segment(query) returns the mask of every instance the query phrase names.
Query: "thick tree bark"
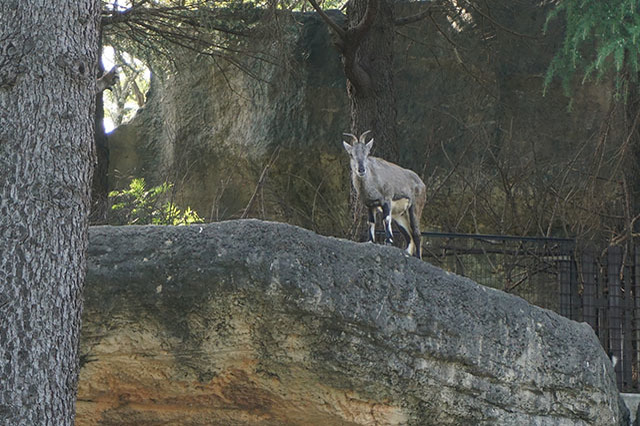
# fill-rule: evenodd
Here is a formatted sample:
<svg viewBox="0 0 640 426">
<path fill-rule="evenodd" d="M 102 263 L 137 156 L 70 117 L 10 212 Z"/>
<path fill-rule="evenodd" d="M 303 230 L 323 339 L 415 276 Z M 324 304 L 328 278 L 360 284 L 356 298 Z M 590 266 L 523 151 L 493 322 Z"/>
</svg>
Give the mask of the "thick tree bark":
<svg viewBox="0 0 640 426">
<path fill-rule="evenodd" d="M 392 3 L 387 0 L 352 0 L 347 10 L 349 27 L 353 28 L 361 22 L 370 3 L 378 2 L 375 18 L 354 51 L 344 50 L 345 73 L 348 79 L 347 89 L 351 104 L 351 133 L 358 134 L 370 129 L 375 140 L 375 154 L 393 162 L 399 161 L 399 147 L 397 139 L 397 113 L 393 69 L 393 53 L 395 37 L 395 29 Z"/>
<path fill-rule="evenodd" d="M 348 3 L 347 14 L 348 28 L 342 28 L 322 10 L 316 0 L 307 0 L 339 37 L 336 45 L 342 56 L 345 75 L 347 79 L 347 90 L 351 105 L 351 134 L 360 135 L 370 129 L 375 140 L 374 149 L 375 155 L 397 163 L 400 159 L 397 135 L 397 113 L 393 72 L 393 53 L 395 37 L 395 25 L 392 0 L 352 0 Z M 363 218 L 364 209 L 357 199 L 357 192 L 352 187 L 350 203 L 354 226 L 348 232 L 350 238 L 361 239 L 366 236 Z"/>
<path fill-rule="evenodd" d="M 374 154 L 393 162 L 397 163 L 399 159 L 396 119 L 397 114 L 393 70 L 393 47 L 395 36 L 392 5 L 386 0 L 354 0 L 348 3 L 347 15 L 349 26 L 354 27 L 361 23 L 368 7 L 373 7 L 372 3 L 377 2 L 377 11 L 372 24 L 366 31 L 363 37 L 352 51 L 347 50 L 342 54 L 347 80 L 347 91 L 351 106 L 351 132 L 358 135 L 368 130 L 372 131 L 371 135 L 374 139 Z M 352 188 L 350 201 L 354 226 L 351 232 L 351 237 L 358 240 L 364 240 L 366 233 L 366 224 L 364 218 L 364 209 L 361 201 L 357 199 L 356 190 Z"/>
<path fill-rule="evenodd" d="M 0 4 L 0 343 L 0 425 L 73 425 L 77 374 L 77 351 L 82 303 L 81 294 L 84 279 L 90 197 L 90 179 L 94 159 L 93 144 L 97 47 L 97 27 L 100 5 L 99 0 L 33 0 L 29 1 L 3 0 Z"/>
</svg>

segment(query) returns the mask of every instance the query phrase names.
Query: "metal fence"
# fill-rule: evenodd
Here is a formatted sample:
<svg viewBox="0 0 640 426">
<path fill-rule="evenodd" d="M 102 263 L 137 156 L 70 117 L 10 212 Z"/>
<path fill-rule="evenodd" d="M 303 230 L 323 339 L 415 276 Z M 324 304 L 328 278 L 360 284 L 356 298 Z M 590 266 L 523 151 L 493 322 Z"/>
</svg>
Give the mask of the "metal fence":
<svg viewBox="0 0 640 426">
<path fill-rule="evenodd" d="M 423 234 L 422 240 L 423 252 L 423 259 L 452 272 L 468 277 L 481 284 L 506 291 L 523 297 L 531 303 L 559 312 L 561 308 L 558 293 L 557 278 L 561 262 L 571 261 L 575 247 L 574 239 L 533 237 L 522 237 L 498 235 L 484 235 L 428 232 Z"/>
<path fill-rule="evenodd" d="M 586 251 L 576 257 L 575 263 L 579 274 L 570 280 L 563 279 L 559 280 L 560 288 L 560 297 L 574 302 L 560 313 L 574 320 L 587 322 L 596 331 L 601 343 L 615 364 L 616 377 L 619 389 L 626 392 L 638 392 L 640 388 L 638 378 L 640 367 L 640 251 L 637 247 L 626 253 L 623 247 L 611 246 L 602 252 Z"/>
<path fill-rule="evenodd" d="M 554 311 L 573 320 L 586 322 L 594 329 L 603 347 L 614 362 L 618 385 L 621 391 L 636 392 L 640 390 L 638 375 L 640 368 L 640 249 L 628 254 L 622 247 L 609 247 L 601 251 L 586 250 L 578 251 L 574 239 L 444 233 L 426 232 L 422 236 L 423 259 L 446 270 L 468 277 L 481 284 L 500 289 L 520 296 L 531 303 Z"/>
</svg>

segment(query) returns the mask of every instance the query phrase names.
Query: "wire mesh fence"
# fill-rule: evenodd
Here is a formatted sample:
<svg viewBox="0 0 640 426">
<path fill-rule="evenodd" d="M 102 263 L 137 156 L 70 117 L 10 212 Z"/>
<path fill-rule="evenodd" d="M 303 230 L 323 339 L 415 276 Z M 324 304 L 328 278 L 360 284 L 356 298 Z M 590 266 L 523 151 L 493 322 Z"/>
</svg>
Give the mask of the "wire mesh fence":
<svg viewBox="0 0 640 426">
<path fill-rule="evenodd" d="M 452 272 L 468 277 L 481 284 L 518 295 L 533 304 L 560 312 L 560 300 L 558 296 L 557 276 L 560 272 L 569 273 L 563 269 L 564 263 L 571 263 L 575 243 L 573 239 L 533 237 L 521 237 L 497 235 L 477 235 L 429 232 L 423 234 L 422 242 L 423 250 L 423 259 Z"/>
<path fill-rule="evenodd" d="M 571 298 L 581 302 L 581 311 L 574 309 L 567 313 L 570 318 L 588 323 L 596 332 L 601 343 L 613 362 L 619 389 L 626 392 L 636 392 L 640 390 L 638 376 L 640 368 L 640 252 L 638 248 L 611 246 L 600 252 L 587 250 L 575 257 L 578 273 L 577 285 L 565 285 L 566 291 L 571 292 Z"/>
<path fill-rule="evenodd" d="M 640 366 L 640 249 L 626 249 L 622 247 L 612 246 L 600 251 L 588 250 L 578 250 L 573 239 L 537 237 L 526 237 L 426 232 L 422 234 L 423 259 L 446 270 L 468 277 L 481 284 L 515 294 L 534 304 L 554 311 L 568 318 L 588 323 L 595 331 L 603 347 L 613 362 L 619 389 L 626 392 L 639 392 L 639 378 Z"/>
</svg>

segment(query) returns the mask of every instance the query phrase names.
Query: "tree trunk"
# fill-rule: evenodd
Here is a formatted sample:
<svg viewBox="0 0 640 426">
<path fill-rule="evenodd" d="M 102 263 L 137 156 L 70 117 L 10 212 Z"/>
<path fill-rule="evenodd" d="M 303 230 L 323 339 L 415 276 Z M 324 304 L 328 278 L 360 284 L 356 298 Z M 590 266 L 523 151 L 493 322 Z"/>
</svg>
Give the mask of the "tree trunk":
<svg viewBox="0 0 640 426">
<path fill-rule="evenodd" d="M 103 124 L 104 116 L 103 91 L 96 94 L 95 125 L 95 145 L 97 162 L 94 170 L 92 179 L 90 223 L 95 225 L 107 223 L 108 194 L 108 180 L 109 152 L 107 144 L 107 139 Z M 98 62 L 100 75 L 104 74 L 104 69 Z"/>
<path fill-rule="evenodd" d="M 92 225 L 107 224 L 108 195 L 108 177 L 109 153 L 106 134 L 104 130 L 103 120 L 104 118 L 102 92 L 96 96 L 95 129 L 95 145 L 97 161 L 93 174 L 91 195 L 92 199 L 91 204 L 90 222 Z"/>
<path fill-rule="evenodd" d="M 376 155 L 397 163 L 399 159 L 399 149 L 396 120 L 397 116 L 395 90 L 393 74 L 393 54 L 395 35 L 392 4 L 387 0 L 354 0 L 349 3 L 347 14 L 349 27 L 353 28 L 360 23 L 370 2 L 379 1 L 378 10 L 373 23 L 353 52 L 345 51 L 345 73 L 348 79 L 347 89 L 351 104 L 351 131 L 358 135 L 367 130 L 371 130 L 374 138 L 374 151 Z M 353 61 L 364 73 L 364 79 L 350 69 L 350 59 L 347 55 L 355 55 Z"/>
<path fill-rule="evenodd" d="M 82 304 L 81 293 L 84 280 L 90 198 L 90 178 L 94 160 L 93 143 L 96 69 L 98 43 L 97 30 L 100 8 L 99 0 L 30 0 L 1 0 L 0 8 L 0 254 L 0 425 L 73 425 L 78 367 L 77 352 Z"/>
</svg>

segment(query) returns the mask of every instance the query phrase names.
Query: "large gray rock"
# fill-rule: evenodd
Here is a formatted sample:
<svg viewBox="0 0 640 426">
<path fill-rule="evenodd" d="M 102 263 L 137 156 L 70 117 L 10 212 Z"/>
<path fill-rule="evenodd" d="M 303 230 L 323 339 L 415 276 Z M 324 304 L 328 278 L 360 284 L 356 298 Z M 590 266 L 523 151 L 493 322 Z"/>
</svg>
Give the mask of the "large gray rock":
<svg viewBox="0 0 640 426">
<path fill-rule="evenodd" d="M 78 408 L 78 425 L 164 424 L 339 425 L 343 424 L 392 425 L 618 425 L 628 421 L 615 386 L 612 368 L 591 328 L 530 305 L 517 297 L 479 285 L 407 256 L 397 248 L 355 243 L 327 237 L 284 224 L 247 220 L 186 227 L 98 227 L 91 229 L 82 342 L 82 363 Z"/>
</svg>

